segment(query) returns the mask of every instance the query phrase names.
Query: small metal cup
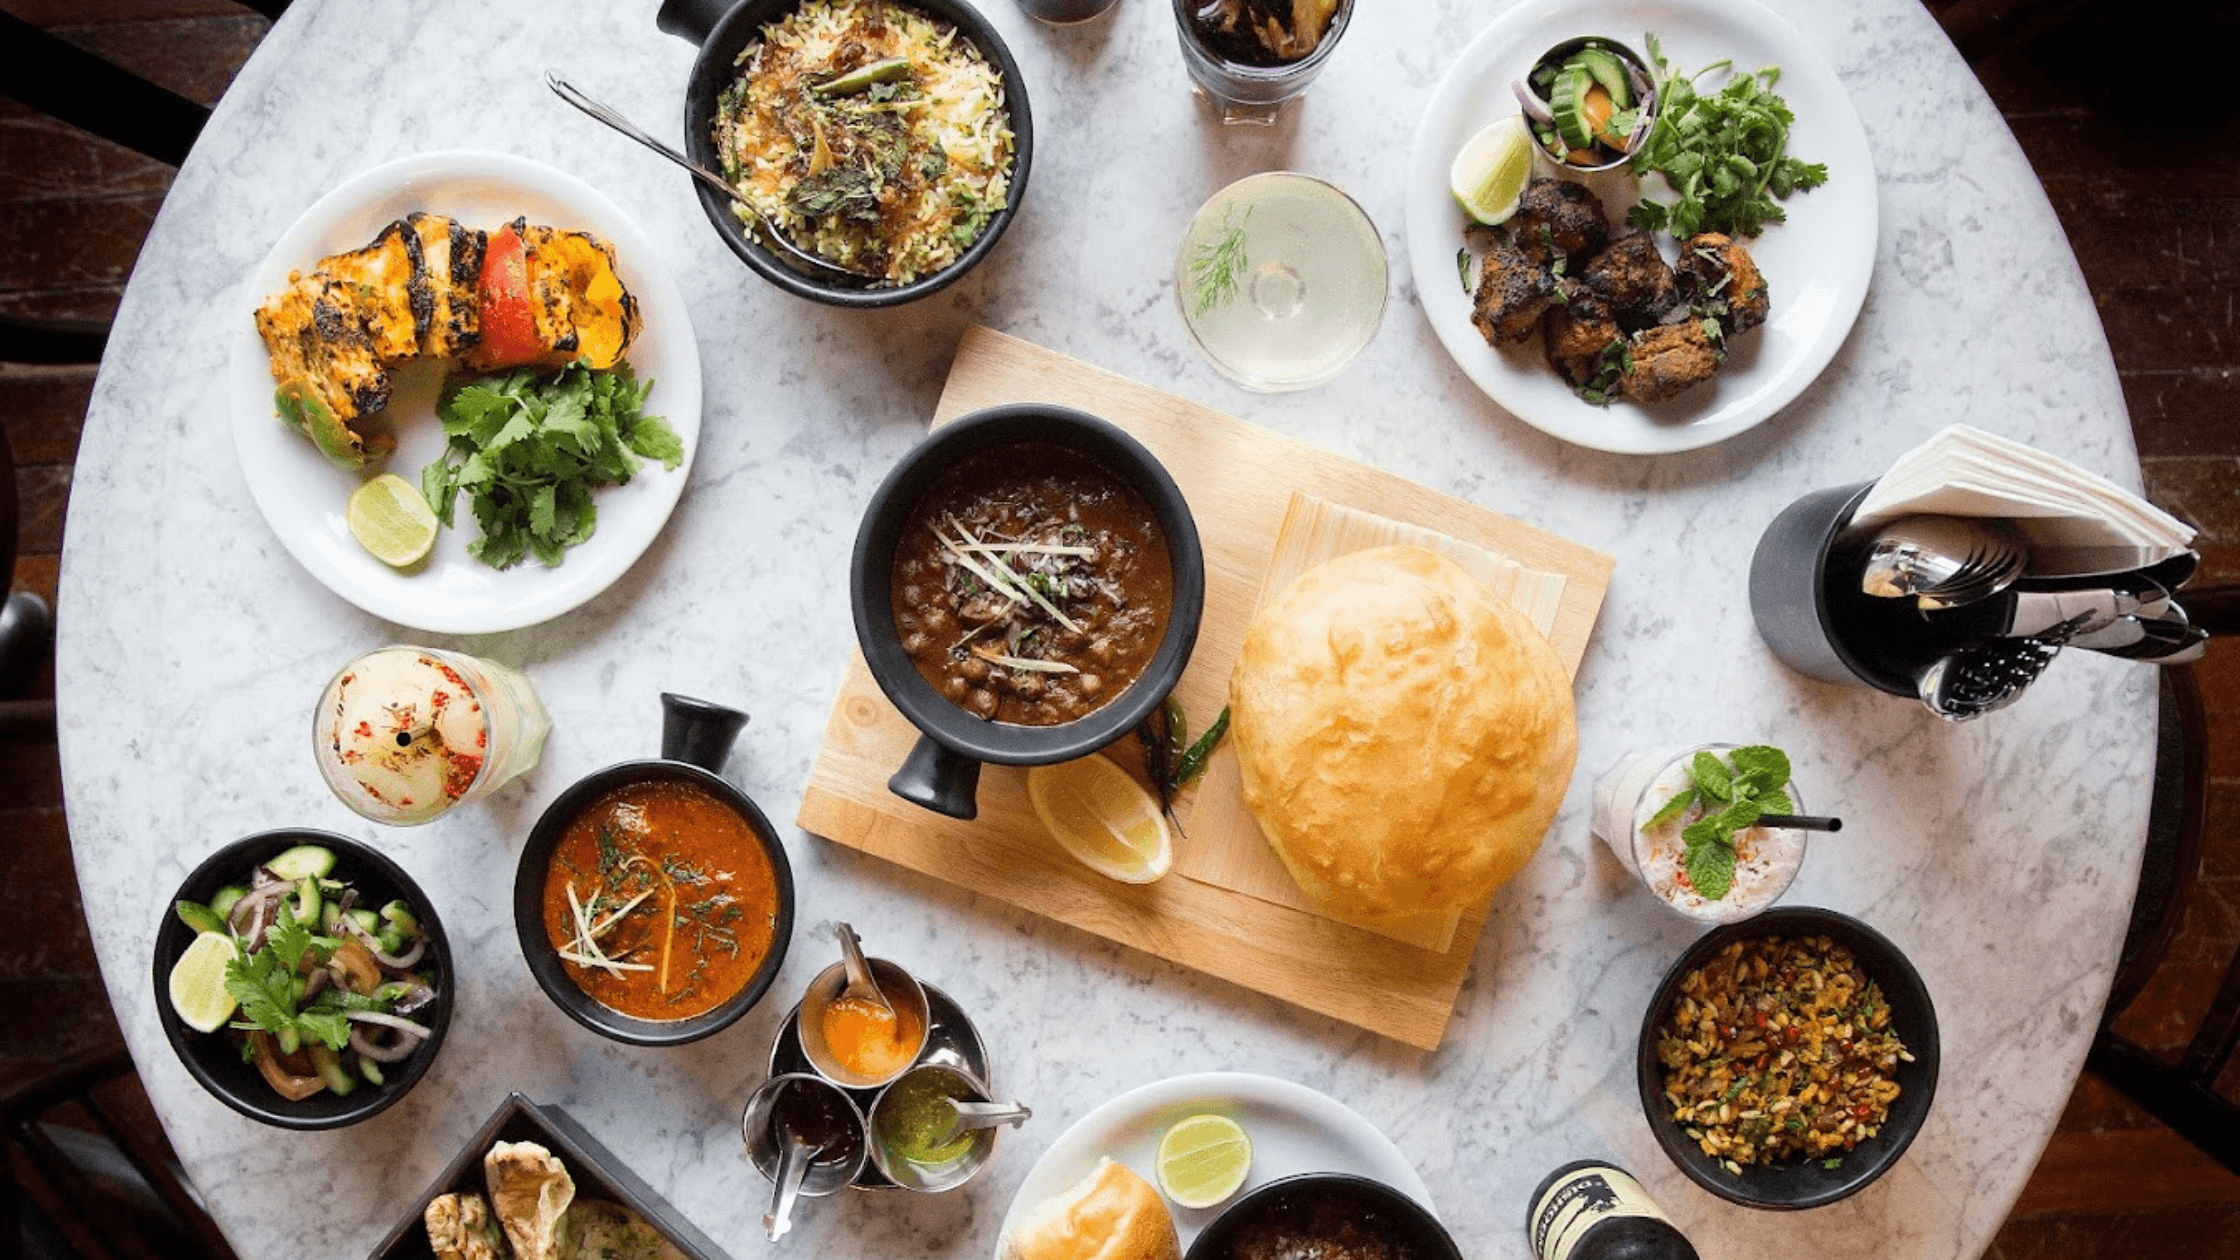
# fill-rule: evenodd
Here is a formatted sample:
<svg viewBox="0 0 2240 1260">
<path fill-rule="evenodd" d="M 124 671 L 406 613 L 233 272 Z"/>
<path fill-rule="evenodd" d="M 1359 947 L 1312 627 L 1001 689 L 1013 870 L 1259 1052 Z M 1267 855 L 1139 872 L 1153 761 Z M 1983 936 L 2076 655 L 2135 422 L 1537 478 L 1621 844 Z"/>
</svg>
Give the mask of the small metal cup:
<svg viewBox="0 0 2240 1260">
<path fill-rule="evenodd" d="M 969 1130 L 972 1142 L 962 1154 L 938 1164 L 916 1163 L 890 1151 L 880 1136 L 879 1119 L 898 1089 L 907 1079 L 927 1074 L 942 1076 L 961 1088 L 965 1101 L 992 1102 L 987 1086 L 972 1074 L 954 1067 L 922 1063 L 881 1091 L 869 1110 L 868 1143 L 873 1164 L 894 1183 L 906 1189 L 922 1193 L 941 1193 L 960 1187 L 975 1178 L 991 1161 L 997 1132 L 993 1127 Z"/>
<path fill-rule="evenodd" d="M 866 960 L 880 989 L 899 1014 L 913 1015 L 919 1032 L 915 1043 L 893 1072 L 875 1076 L 854 1072 L 838 1061 L 825 1038 L 822 1020 L 826 1010 L 848 985 L 844 963 L 834 963 L 811 981 L 801 1002 L 798 1026 L 802 1050 L 813 1068 L 826 1079 L 848 1089 L 865 1090 L 879 1088 L 905 1074 L 923 1053 L 930 1020 L 926 995 L 916 979 L 896 963 L 886 959 L 871 958 Z"/>
<path fill-rule="evenodd" d="M 863 1114 L 845 1091 L 818 1076 L 802 1073 L 790 1073 L 770 1077 L 749 1096 L 742 1117 L 742 1132 L 752 1164 L 774 1184 L 785 1145 L 782 1128 L 792 1107 L 803 1105 L 820 1108 L 837 1117 L 842 1131 L 836 1147 L 830 1146 L 811 1158 L 798 1193 L 811 1197 L 828 1196 L 851 1185 L 863 1167 L 871 1141 Z"/>
</svg>

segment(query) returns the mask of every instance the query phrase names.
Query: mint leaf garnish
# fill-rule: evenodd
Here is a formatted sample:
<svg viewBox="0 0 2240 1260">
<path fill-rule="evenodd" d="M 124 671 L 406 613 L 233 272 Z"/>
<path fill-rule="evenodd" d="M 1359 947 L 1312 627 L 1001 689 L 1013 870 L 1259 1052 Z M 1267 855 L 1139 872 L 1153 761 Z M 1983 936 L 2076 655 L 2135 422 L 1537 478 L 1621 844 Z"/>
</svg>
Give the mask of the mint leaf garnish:
<svg viewBox="0 0 2240 1260">
<path fill-rule="evenodd" d="M 1731 755 L 1735 779 L 1750 786 L 1750 795 L 1759 795 L 1783 787 L 1791 780 L 1790 761 L 1781 749 L 1769 746 L 1759 745 L 1736 748 Z"/>
<path fill-rule="evenodd" d="M 1689 849 L 1686 865 L 1689 880 L 1699 894 L 1709 900 L 1722 900 L 1733 887 L 1734 852 L 1726 843 L 1716 842 L 1693 846 Z"/>
<path fill-rule="evenodd" d="M 1768 814 L 1791 814 L 1795 813 L 1793 801 L 1785 792 L 1776 790 L 1768 792 L 1758 797 L 1756 801 L 1762 816 Z"/>
<path fill-rule="evenodd" d="M 1707 750 L 1696 753 L 1691 765 L 1691 775 L 1697 787 L 1711 798 L 1721 801 L 1733 800 L 1733 779 L 1727 767 L 1716 754 Z"/>
<path fill-rule="evenodd" d="M 1698 795 L 1696 789 L 1692 786 L 1681 791 L 1656 812 L 1644 825 L 1644 829 L 1666 825 L 1678 819 L 1694 801 Z"/>
</svg>

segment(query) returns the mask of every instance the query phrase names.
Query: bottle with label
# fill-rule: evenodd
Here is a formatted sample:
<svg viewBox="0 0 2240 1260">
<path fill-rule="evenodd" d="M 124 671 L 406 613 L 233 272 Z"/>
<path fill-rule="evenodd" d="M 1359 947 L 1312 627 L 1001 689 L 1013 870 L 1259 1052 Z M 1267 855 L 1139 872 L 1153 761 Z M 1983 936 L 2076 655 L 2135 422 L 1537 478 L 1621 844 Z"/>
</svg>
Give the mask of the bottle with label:
<svg viewBox="0 0 2240 1260">
<path fill-rule="evenodd" d="M 1526 1226 L 1529 1243 L 1535 1260 L 1699 1260 L 1697 1251 L 1657 1207 L 1636 1180 L 1617 1166 L 1602 1161 L 1585 1160 L 1563 1165 L 1548 1176 L 1532 1195 Z"/>
</svg>

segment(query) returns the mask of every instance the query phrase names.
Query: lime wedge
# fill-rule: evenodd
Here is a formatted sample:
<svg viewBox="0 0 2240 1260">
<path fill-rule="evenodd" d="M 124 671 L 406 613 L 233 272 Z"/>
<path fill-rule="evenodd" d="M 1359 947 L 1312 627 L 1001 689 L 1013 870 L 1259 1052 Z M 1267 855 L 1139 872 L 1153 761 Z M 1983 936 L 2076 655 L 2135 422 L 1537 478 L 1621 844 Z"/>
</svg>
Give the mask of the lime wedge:
<svg viewBox="0 0 2240 1260">
<path fill-rule="evenodd" d="M 1522 193 L 1533 172 L 1535 144 L 1521 114 L 1495 121 L 1473 135 L 1456 155 L 1450 170 L 1450 193 L 1472 220 L 1490 226 L 1505 222 L 1515 211 Z"/>
<path fill-rule="evenodd" d="M 347 523 L 354 538 L 373 556 L 394 567 L 406 567 L 418 561 L 430 552 L 438 529 L 438 520 L 418 489 L 396 474 L 384 473 L 362 484 L 351 494 L 347 507 Z"/>
<path fill-rule="evenodd" d="M 225 987 L 226 967 L 236 956 L 235 944 L 227 935 L 214 932 L 204 932 L 197 935 L 174 965 L 168 979 L 168 993 L 173 1010 L 184 1023 L 200 1032 L 213 1033 L 223 1026 L 237 1008 L 237 1002 Z"/>
<path fill-rule="evenodd" d="M 1161 1189 L 1179 1206 L 1195 1209 L 1210 1208 L 1230 1198 L 1243 1186 L 1250 1169 L 1252 1153 L 1251 1141 L 1241 1126 L 1227 1117 L 1209 1113 L 1188 1117 L 1170 1128 L 1161 1139 L 1156 1156 L 1156 1172 Z"/>
<path fill-rule="evenodd" d="M 1125 883 L 1150 883 L 1166 874 L 1172 863 L 1172 839 L 1156 800 L 1121 767 L 1100 755 L 1031 768 L 1027 777 L 1027 794 L 1036 814 L 1068 853 L 1100 873 Z"/>
</svg>

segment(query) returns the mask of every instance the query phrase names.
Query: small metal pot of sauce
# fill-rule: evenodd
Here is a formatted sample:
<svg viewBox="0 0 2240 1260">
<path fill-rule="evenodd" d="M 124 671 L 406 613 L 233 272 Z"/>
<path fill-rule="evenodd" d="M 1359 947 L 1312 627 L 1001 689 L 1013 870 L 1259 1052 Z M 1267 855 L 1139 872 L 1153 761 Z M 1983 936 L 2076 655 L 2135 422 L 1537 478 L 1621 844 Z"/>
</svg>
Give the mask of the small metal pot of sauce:
<svg viewBox="0 0 2240 1260">
<path fill-rule="evenodd" d="M 1179 679 L 1196 641 L 1204 600 L 1204 559 L 1191 511 L 1171 476 L 1138 441 L 1110 423 L 1070 408 L 1025 403 L 985 409 L 942 426 L 900 461 L 873 494 L 858 534 L 851 564 L 851 606 L 857 635 L 870 672 L 890 701 L 922 734 L 889 786 L 898 796 L 948 817 L 970 820 L 976 816 L 976 791 L 981 763 L 1037 766 L 1083 757 L 1128 733 L 1162 702 Z M 961 669 L 986 677 L 990 659 L 1022 660 L 1020 651 L 990 635 L 976 645 L 961 643 L 986 626 L 949 591 L 926 597 L 925 620 L 906 632 L 900 620 L 920 614 L 904 596 L 915 577 L 897 570 L 925 545 L 922 514 L 953 487 L 946 474 L 987 466 L 1024 468 L 1039 485 L 1062 484 L 1061 474 L 1036 471 L 1052 447 L 1130 492 L 1148 512 L 1168 558 L 1162 587 L 1169 597 L 1163 629 L 1141 641 L 1140 666 L 1131 676 L 1097 677 L 1094 693 L 1112 698 L 1092 708 L 1076 693 L 1063 721 L 1029 725 L 1056 702 L 1000 706 L 962 676 L 938 684 L 928 677 L 946 651 Z M 989 575 L 990 545 L 946 514 L 929 533 L 980 557 L 950 576 Z M 1085 670 L 1066 665 L 1062 671 L 1024 674 L 1058 692 L 1089 686 Z M 1018 583 L 1017 603 L 1042 602 L 1042 574 L 1029 574 L 1040 584 Z M 1102 575 L 1075 575 L 1095 585 Z M 1099 489 L 1099 503 L 1116 498 Z"/>
</svg>

